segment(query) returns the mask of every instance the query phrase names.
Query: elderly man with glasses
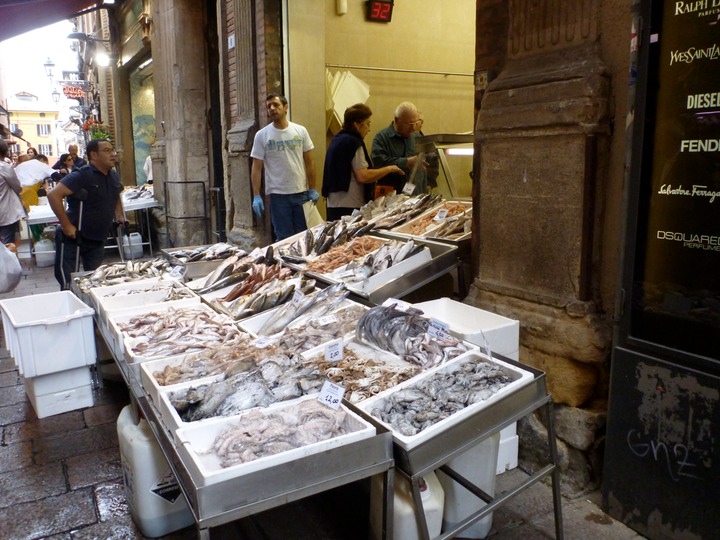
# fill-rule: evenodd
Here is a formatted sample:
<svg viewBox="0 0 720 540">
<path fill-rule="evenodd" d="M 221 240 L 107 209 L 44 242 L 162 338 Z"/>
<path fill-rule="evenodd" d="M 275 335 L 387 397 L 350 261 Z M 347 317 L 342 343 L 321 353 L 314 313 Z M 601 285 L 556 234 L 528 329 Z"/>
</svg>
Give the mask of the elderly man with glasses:
<svg viewBox="0 0 720 540">
<path fill-rule="evenodd" d="M 412 181 L 415 186 L 412 195 L 426 192 L 427 181 L 424 168 L 421 163 L 414 178 L 411 179 L 411 173 L 415 165 L 417 158 L 415 147 L 415 139 L 422 124 L 422 121 L 415 105 L 409 102 L 403 102 L 396 107 L 393 122 L 387 127 L 379 131 L 372 142 L 372 162 L 375 167 L 394 165 L 402 169 L 405 174 L 389 174 L 377 182 L 376 194 L 380 195 L 393 189 L 398 193 L 402 192 L 407 181 Z"/>
</svg>

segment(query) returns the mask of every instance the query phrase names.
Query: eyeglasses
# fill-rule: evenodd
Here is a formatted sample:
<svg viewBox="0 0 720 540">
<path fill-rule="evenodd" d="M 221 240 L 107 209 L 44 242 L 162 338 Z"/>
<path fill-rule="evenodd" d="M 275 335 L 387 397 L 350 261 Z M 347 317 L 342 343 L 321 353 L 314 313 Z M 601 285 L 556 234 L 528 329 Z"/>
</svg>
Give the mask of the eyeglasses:
<svg viewBox="0 0 720 540">
<path fill-rule="evenodd" d="M 399 120 L 399 123 L 409 126 L 417 126 L 422 125 L 423 121 L 422 120 L 418 120 L 410 122 L 402 120 Z"/>
</svg>

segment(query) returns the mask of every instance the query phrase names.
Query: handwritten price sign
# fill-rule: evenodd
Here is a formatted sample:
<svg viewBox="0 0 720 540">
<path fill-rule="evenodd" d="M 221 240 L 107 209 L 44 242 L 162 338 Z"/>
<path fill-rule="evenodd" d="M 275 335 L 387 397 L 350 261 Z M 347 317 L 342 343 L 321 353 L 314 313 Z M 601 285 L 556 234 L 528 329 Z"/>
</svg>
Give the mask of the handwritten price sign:
<svg viewBox="0 0 720 540">
<path fill-rule="evenodd" d="M 451 336 L 448 327 L 443 323 L 437 320 L 431 319 L 428 328 L 427 333 L 432 337 L 439 340 L 443 340 L 447 339 Z"/>
<path fill-rule="evenodd" d="M 345 389 L 341 386 L 326 380 L 324 383 L 322 388 L 318 397 L 318 401 L 336 410 L 339 408 L 345 391 Z"/>
<path fill-rule="evenodd" d="M 331 362 L 337 362 L 343 359 L 343 339 L 338 339 L 328 343 L 325 348 L 325 357 L 326 361 Z"/>
</svg>

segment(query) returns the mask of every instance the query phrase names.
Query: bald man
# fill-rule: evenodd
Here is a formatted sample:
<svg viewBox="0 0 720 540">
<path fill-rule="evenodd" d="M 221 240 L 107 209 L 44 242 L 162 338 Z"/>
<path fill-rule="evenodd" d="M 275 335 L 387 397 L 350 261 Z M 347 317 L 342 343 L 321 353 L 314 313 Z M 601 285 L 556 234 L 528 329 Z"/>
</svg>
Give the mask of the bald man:
<svg viewBox="0 0 720 540">
<path fill-rule="evenodd" d="M 73 165 L 72 169 L 73 171 L 87 164 L 85 160 L 78 155 L 78 146 L 75 144 L 70 144 L 68 147 L 68 154 L 72 157 L 73 161 Z M 65 164 L 58 160 L 52 167 L 52 168 L 61 172 L 64 174 L 68 174 L 72 170 L 67 170 Z"/>
</svg>

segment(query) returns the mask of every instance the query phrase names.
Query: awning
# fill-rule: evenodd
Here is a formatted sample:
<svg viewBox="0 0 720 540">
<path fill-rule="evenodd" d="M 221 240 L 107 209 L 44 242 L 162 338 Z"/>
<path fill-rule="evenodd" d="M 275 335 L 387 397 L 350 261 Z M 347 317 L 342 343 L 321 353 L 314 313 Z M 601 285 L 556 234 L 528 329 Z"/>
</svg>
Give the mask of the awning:
<svg viewBox="0 0 720 540">
<path fill-rule="evenodd" d="M 103 0 L 0 0 L 0 41 L 19 35 L 34 29 L 43 27 L 72 17 L 79 12 L 89 7 L 103 4 Z"/>
</svg>

